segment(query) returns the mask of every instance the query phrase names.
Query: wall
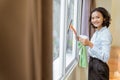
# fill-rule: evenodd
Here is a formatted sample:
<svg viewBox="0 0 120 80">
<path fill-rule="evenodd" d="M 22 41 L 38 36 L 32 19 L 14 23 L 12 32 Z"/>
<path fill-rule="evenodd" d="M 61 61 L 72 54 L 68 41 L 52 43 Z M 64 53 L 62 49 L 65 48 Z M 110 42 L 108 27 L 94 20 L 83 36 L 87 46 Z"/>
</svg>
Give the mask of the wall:
<svg viewBox="0 0 120 80">
<path fill-rule="evenodd" d="M 87 78 L 88 74 L 88 68 L 82 68 L 77 65 L 75 69 L 74 69 L 72 73 L 66 80 L 88 80 L 88 76 Z"/>
<path fill-rule="evenodd" d="M 96 6 L 97 7 L 105 7 L 110 13 L 111 11 L 111 1 L 113 0 L 95 0 Z"/>
<path fill-rule="evenodd" d="M 120 15 L 120 10 L 119 9 L 120 5 L 118 4 L 120 4 L 120 0 L 96 0 L 96 6 L 98 7 L 99 6 L 103 6 L 104 7 L 110 12 L 112 20 L 111 21 L 110 30 L 112 34 L 113 38 L 112 46 L 120 46 L 120 41 L 119 43 L 120 39 L 120 38 L 118 34 L 119 34 L 120 26 L 120 21 L 119 23 L 120 19 L 119 21 L 120 18 L 119 13 Z"/>
<path fill-rule="evenodd" d="M 120 14 L 119 16 L 120 12 L 119 8 L 120 6 L 120 0 L 112 0 L 112 4 L 111 11 L 112 20 L 111 29 L 113 37 L 113 46 L 120 46 L 120 38 L 119 34 L 120 30 L 120 21 L 119 23 L 120 19 Z"/>
</svg>

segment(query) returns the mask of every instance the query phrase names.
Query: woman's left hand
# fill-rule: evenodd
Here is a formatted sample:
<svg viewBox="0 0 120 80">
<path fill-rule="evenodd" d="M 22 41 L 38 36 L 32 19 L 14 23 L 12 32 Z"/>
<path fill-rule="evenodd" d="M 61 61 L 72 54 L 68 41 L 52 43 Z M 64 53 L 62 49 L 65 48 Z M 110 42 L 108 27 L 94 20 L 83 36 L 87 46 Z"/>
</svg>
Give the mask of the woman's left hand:
<svg viewBox="0 0 120 80">
<path fill-rule="evenodd" d="M 82 37 L 81 41 L 83 45 L 88 46 L 89 46 L 90 41 L 87 39 L 83 39 Z"/>
<path fill-rule="evenodd" d="M 93 45 L 92 42 L 87 39 L 84 39 L 82 38 L 78 40 L 82 43 L 82 44 L 86 46 L 90 46 L 92 49 Z"/>
</svg>

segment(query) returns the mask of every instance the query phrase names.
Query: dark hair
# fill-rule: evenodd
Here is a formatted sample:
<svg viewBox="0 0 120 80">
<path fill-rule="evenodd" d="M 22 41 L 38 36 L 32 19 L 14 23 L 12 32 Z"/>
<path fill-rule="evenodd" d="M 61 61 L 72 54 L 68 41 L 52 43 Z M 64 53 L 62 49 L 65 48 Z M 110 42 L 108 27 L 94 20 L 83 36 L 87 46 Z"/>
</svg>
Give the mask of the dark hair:
<svg viewBox="0 0 120 80">
<path fill-rule="evenodd" d="M 91 17 L 92 13 L 96 11 L 100 12 L 105 20 L 103 22 L 102 26 L 105 27 L 103 26 L 109 27 L 110 23 L 111 17 L 109 13 L 106 9 L 102 7 L 97 7 L 99 8 L 95 8 L 93 11 L 92 9 L 89 20 L 90 24 L 95 28 L 96 28 L 91 22 Z"/>
</svg>

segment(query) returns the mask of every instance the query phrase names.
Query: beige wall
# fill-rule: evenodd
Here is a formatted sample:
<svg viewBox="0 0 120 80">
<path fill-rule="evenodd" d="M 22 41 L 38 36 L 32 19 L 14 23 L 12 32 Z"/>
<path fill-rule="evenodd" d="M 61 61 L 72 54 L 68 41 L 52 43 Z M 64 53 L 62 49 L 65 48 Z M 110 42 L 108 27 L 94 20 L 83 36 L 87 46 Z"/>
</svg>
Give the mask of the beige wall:
<svg viewBox="0 0 120 80">
<path fill-rule="evenodd" d="M 103 6 L 104 7 L 110 12 L 112 20 L 111 23 L 110 28 L 113 38 L 112 46 L 120 46 L 120 36 L 118 35 L 120 31 L 120 14 L 119 16 L 120 12 L 119 8 L 120 6 L 120 0 L 96 0 L 96 6 L 98 7 L 99 6 Z"/>
<path fill-rule="evenodd" d="M 88 76 L 87 78 L 88 74 L 88 68 L 82 68 L 77 65 L 76 67 L 68 78 L 64 80 L 88 80 Z"/>
<path fill-rule="evenodd" d="M 96 4 L 96 7 L 105 7 L 110 13 L 111 11 L 111 1 L 113 0 L 95 0 Z"/>
<path fill-rule="evenodd" d="M 120 12 L 120 9 L 119 11 L 120 7 L 120 0 L 112 0 L 112 4 L 111 11 L 112 20 L 111 29 L 113 37 L 113 45 L 116 46 L 120 46 L 120 35 L 119 37 L 120 29 L 120 14 L 119 16 Z"/>
</svg>

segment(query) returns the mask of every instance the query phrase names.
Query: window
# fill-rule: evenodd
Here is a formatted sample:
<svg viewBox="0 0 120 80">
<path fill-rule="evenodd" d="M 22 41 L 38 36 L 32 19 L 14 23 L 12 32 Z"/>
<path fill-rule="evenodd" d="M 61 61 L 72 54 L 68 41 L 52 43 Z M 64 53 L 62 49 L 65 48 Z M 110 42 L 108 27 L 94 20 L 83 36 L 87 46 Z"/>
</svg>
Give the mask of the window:
<svg viewBox="0 0 120 80">
<path fill-rule="evenodd" d="M 54 77 L 53 75 L 53 80 L 56 80 L 61 78 L 62 76 L 62 71 L 61 73 L 62 69 L 62 65 L 60 64 L 62 64 L 60 54 L 62 51 L 60 50 L 60 46 L 63 46 L 59 44 L 62 44 L 62 40 L 61 42 L 60 38 L 61 40 L 60 35 L 63 35 L 59 33 L 61 33 L 60 30 L 61 32 L 60 28 L 61 30 L 61 24 L 60 26 L 61 22 L 60 19 L 61 21 L 61 0 L 53 0 L 53 73 Z"/>
<path fill-rule="evenodd" d="M 80 33 L 80 29 L 79 26 L 80 28 L 81 12 L 81 4 L 82 0 L 53 0 L 53 80 L 59 80 L 63 79 L 67 76 L 77 63 L 77 55 L 78 57 L 77 50 L 77 43 L 75 37 L 75 36 L 71 30 L 69 30 L 69 26 L 71 22 L 73 26 L 74 26 L 78 33 L 79 31 Z"/>
<path fill-rule="evenodd" d="M 66 68 L 70 62 L 75 58 L 75 55 L 73 51 L 73 46 L 75 41 L 74 40 L 75 37 L 74 36 L 72 31 L 70 29 L 69 31 L 69 26 L 71 22 L 73 26 L 74 24 L 73 25 L 74 21 L 74 14 L 75 16 L 74 7 L 75 7 L 74 4 L 75 0 L 67 0 L 67 24 L 66 28 L 68 29 L 66 35 L 66 53 L 65 51 L 66 55 Z"/>
<path fill-rule="evenodd" d="M 56 7 L 53 7 L 53 46 L 54 44 L 53 51 L 53 57 L 55 60 L 58 56 L 59 58 L 59 51 L 60 37 L 60 15 L 59 17 L 60 13 L 60 6 L 61 8 L 60 0 L 54 0 L 53 5 Z"/>
<path fill-rule="evenodd" d="M 76 55 L 77 57 L 76 50 L 77 52 L 76 47 L 76 41 L 75 36 L 72 31 L 68 29 L 69 26 L 71 22 L 71 24 L 75 27 L 76 30 L 77 28 L 77 24 L 76 26 L 77 17 L 76 19 L 77 15 L 77 7 L 78 3 L 77 5 L 77 0 L 67 0 L 67 7 L 65 8 L 67 8 L 66 12 L 67 10 L 66 14 L 67 12 L 66 19 L 67 19 L 66 22 L 67 22 L 66 27 L 68 30 L 67 31 L 65 38 L 65 43 L 66 41 L 65 45 L 66 43 L 65 48 L 65 55 L 66 53 L 65 58 L 65 75 L 69 75 L 69 74 L 75 65 L 76 63 L 76 58 L 77 60 Z"/>
</svg>

